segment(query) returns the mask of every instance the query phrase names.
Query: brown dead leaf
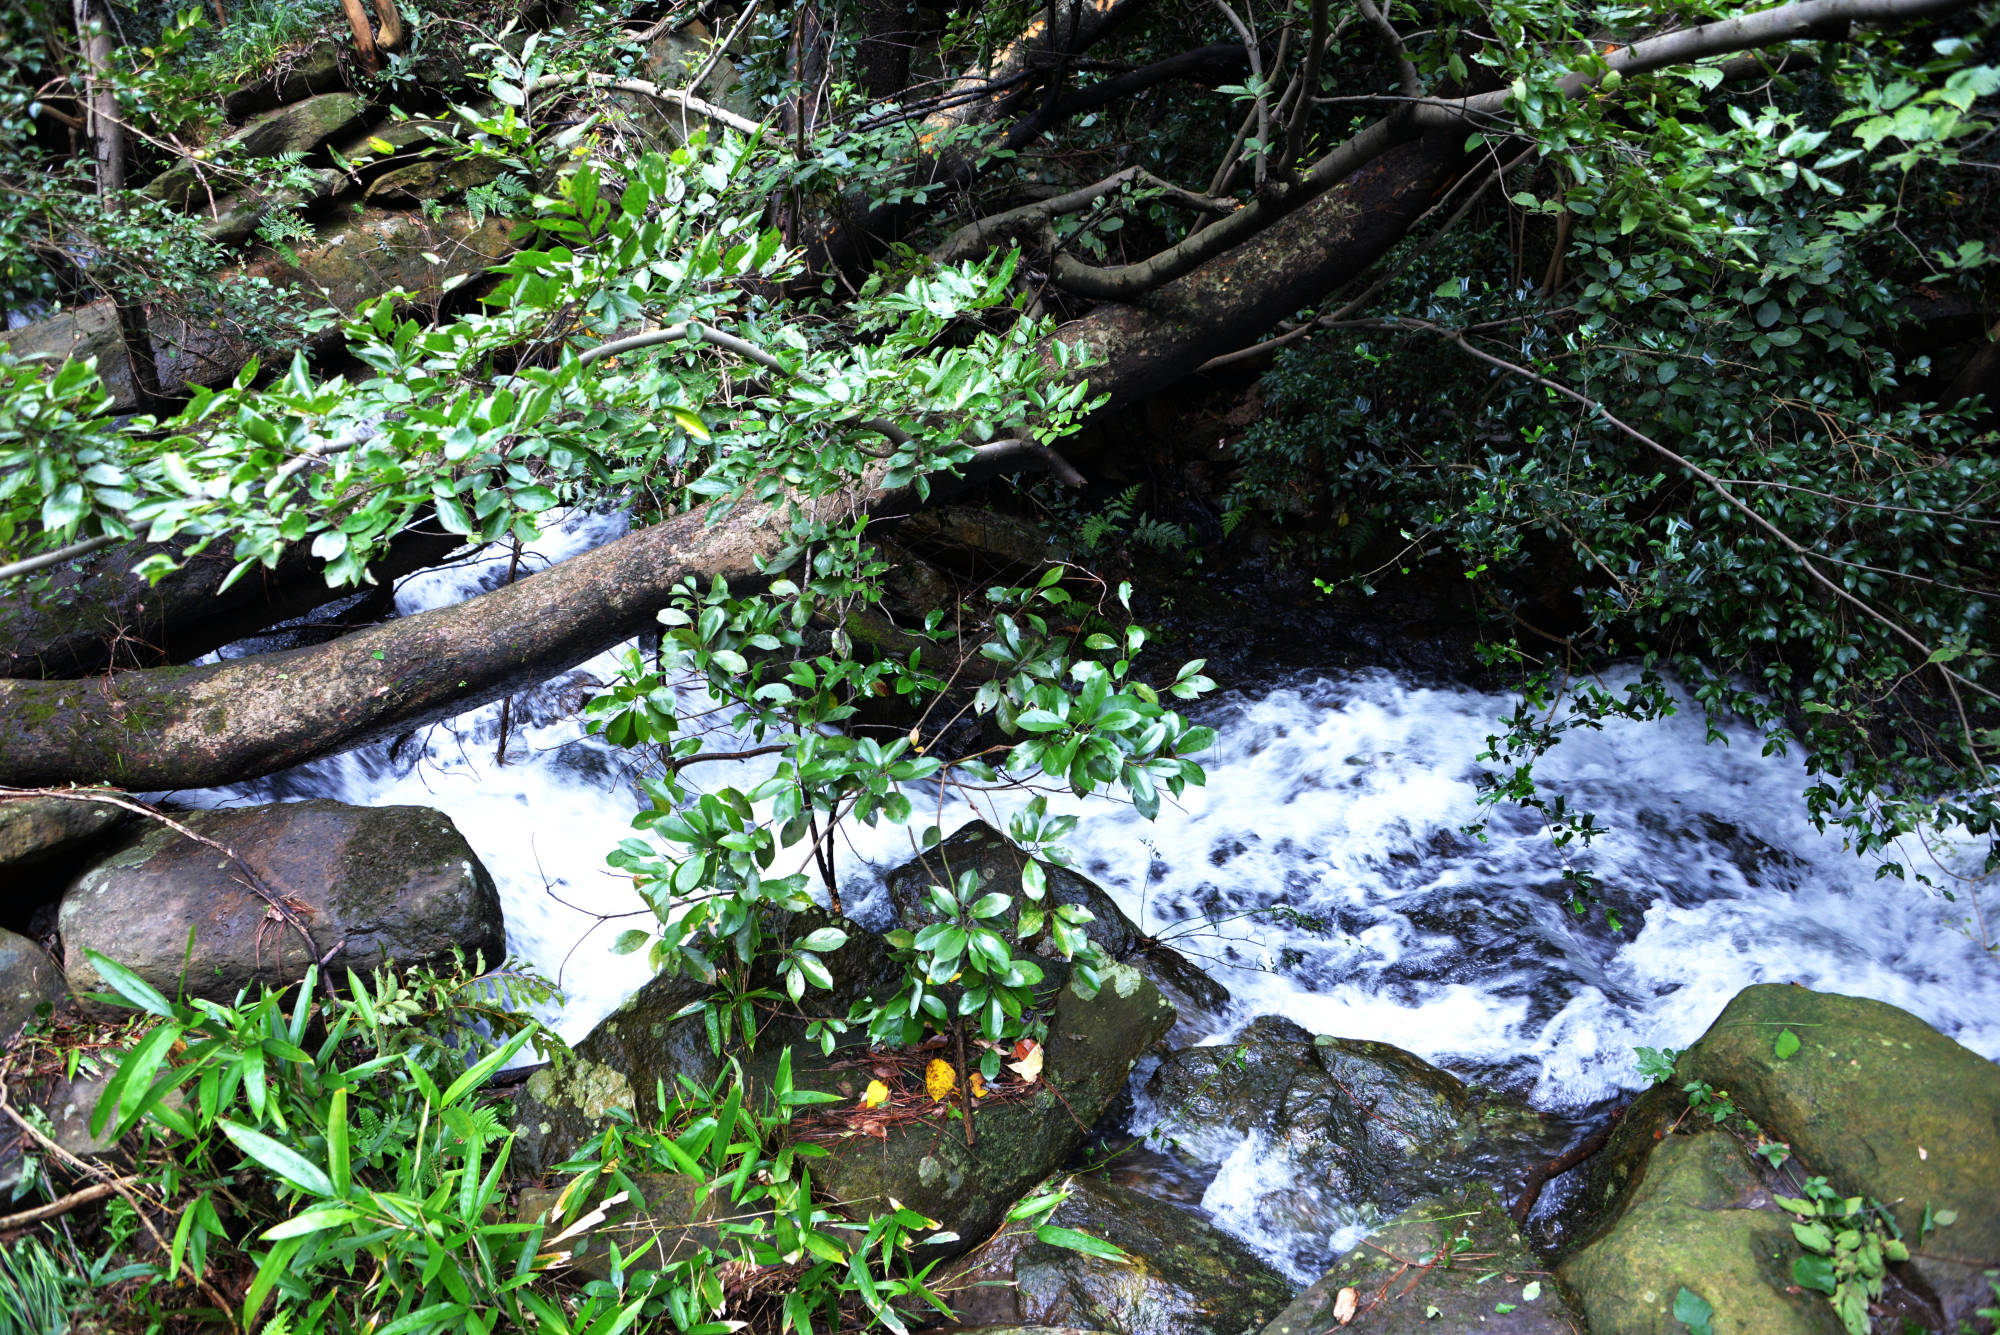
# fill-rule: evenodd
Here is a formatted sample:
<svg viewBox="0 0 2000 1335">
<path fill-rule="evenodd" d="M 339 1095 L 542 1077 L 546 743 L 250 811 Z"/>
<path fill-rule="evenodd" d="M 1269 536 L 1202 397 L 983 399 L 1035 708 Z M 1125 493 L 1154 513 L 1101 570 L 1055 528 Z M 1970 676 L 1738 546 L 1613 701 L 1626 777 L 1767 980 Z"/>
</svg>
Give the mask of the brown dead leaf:
<svg viewBox="0 0 2000 1335">
<path fill-rule="evenodd" d="M 1020 1076 L 1024 1082 L 1032 1084 L 1039 1079 L 1043 1068 L 1044 1050 L 1040 1044 L 1027 1040 L 1025 1044 L 1028 1050 L 1018 1060 L 1007 1064 L 1008 1068 Z M 1016 1052 L 1020 1053 L 1022 1045 L 1017 1045 Z"/>
<path fill-rule="evenodd" d="M 1338 1324 L 1344 1326 L 1350 1323 L 1355 1315 L 1358 1303 L 1358 1292 L 1352 1287 L 1341 1288 L 1337 1295 L 1333 1308 L 1333 1316 Z"/>
</svg>

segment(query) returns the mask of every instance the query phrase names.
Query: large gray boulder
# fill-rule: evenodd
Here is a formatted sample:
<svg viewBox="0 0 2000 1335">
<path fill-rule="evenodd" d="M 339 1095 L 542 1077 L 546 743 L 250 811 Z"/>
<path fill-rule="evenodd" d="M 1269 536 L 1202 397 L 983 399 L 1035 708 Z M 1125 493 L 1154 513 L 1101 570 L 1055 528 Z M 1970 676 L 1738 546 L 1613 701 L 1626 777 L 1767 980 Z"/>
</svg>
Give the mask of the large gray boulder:
<svg viewBox="0 0 2000 1335">
<path fill-rule="evenodd" d="M 1115 1244 L 1129 1259 L 1111 1259 L 1051 1245 L 1024 1226 L 1013 1225 L 953 1266 L 947 1280 L 960 1321 L 973 1326 L 1082 1326 L 1119 1335 L 1250 1335 L 1273 1317 L 1290 1300 L 1293 1284 L 1243 1244 L 1195 1215 L 1095 1177 L 1079 1176 L 1068 1181 L 1069 1195 L 1047 1222 Z"/>
<path fill-rule="evenodd" d="M 1032 1186 L 1067 1161 L 1125 1089 L 1132 1065 L 1174 1022 L 1174 1008 L 1149 981 L 1129 966 L 1114 964 L 1105 969 L 1102 990 L 1087 1000 L 1071 985 L 1061 986 L 1050 1002 L 1042 1075 L 1031 1095 L 995 1105 L 974 1105 L 975 1144 L 967 1145 L 960 1124 L 940 1118 L 887 1127 L 881 1139 L 856 1132 L 831 1146 L 831 1156 L 814 1162 L 815 1181 L 852 1217 L 867 1217 L 894 1200 L 929 1217 L 959 1238 L 950 1251 L 972 1246 L 997 1228 L 1008 1209 Z M 802 1086 L 840 1092 L 854 1075 L 796 1054 Z"/>
<path fill-rule="evenodd" d="M 568 1057 L 532 1075 L 514 1102 L 515 1166 L 533 1175 L 550 1171 L 601 1130 L 614 1109 L 648 1125 L 657 1115 L 657 1088 L 676 1092 L 684 1079 L 709 1087 L 725 1072 L 728 1062 L 712 1045 L 698 1005 L 715 991 L 714 985 L 680 975 L 660 975 L 649 982 L 575 1045 Z M 852 1005 L 891 983 L 894 973 L 883 940 L 856 923 L 815 910 L 778 922 L 772 930 L 783 943 L 832 925 L 848 933 L 847 945 L 820 956 L 834 979 L 831 990 L 814 990 L 807 998 L 816 1011 L 844 1015 Z M 770 1077 L 785 1046 L 804 1042 L 806 1025 L 794 1016 L 780 1015 L 763 1026 L 754 1049 L 731 1045 L 754 1088 Z M 753 978 L 752 987 L 778 989 L 775 973 L 766 969 Z"/>
<path fill-rule="evenodd" d="M 287 153 L 307 153 L 359 123 L 367 104 L 361 97 L 347 92 L 327 92 L 259 115 L 221 141 L 212 156 L 226 160 L 276 157 Z M 220 195 L 232 192 L 236 177 L 211 176 L 206 184 L 197 164 L 184 160 L 147 183 L 143 193 L 181 207 L 205 201 L 210 193 Z"/>
<path fill-rule="evenodd" d="M 130 812 L 107 803 L 58 797 L 0 797 L 0 885 L 5 885 L 10 902 L 3 907 L 12 913 L 53 897 L 92 848 L 104 845 L 118 828 L 133 817 Z"/>
<path fill-rule="evenodd" d="M 456 950 L 494 966 L 506 953 L 501 906 L 491 877 L 448 817 L 432 809 L 412 806 L 365 808 L 320 800 L 178 814 L 175 819 L 237 855 L 305 924 L 334 978 L 392 961 L 404 965 L 443 960 Z M 64 895 L 59 918 L 68 982 L 78 994 L 107 990 L 84 952 L 93 950 L 131 969 L 163 992 L 227 1000 L 254 983 L 289 984 L 302 977 L 313 956 L 303 938 L 243 878 L 233 859 L 160 823 L 139 825 L 125 844 L 81 874 Z"/>
</svg>

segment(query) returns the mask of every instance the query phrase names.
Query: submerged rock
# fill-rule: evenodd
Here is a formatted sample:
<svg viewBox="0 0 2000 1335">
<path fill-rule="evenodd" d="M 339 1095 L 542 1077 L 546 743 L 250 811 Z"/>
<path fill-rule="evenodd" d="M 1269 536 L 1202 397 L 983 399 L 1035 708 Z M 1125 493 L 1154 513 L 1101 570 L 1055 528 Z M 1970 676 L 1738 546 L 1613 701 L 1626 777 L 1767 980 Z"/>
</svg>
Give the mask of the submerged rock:
<svg viewBox="0 0 2000 1335">
<path fill-rule="evenodd" d="M 1045 864 L 1046 906 L 1077 905 L 1093 915 L 1085 933 L 1114 960 L 1129 964 L 1149 979 L 1174 1005 L 1179 1018 L 1174 1037 L 1189 1042 L 1209 1031 L 1208 1022 L 1229 1003 L 1229 991 L 1176 951 L 1146 936 L 1101 887 L 1070 869 Z M 1014 927 L 1020 908 L 1029 903 L 1021 889 L 1021 871 L 1027 855 L 991 824 L 974 819 L 933 848 L 888 873 L 884 880 L 903 926 L 917 928 L 936 920 L 925 893 L 932 884 L 955 885 L 958 877 L 969 870 L 978 876 L 981 888 L 1012 896 L 1015 907 L 1001 933 L 1014 951 L 1049 959 L 1060 955 L 1046 925 L 1023 941 Z"/>
<path fill-rule="evenodd" d="M 962 1322 L 1003 1326 L 1083 1326 L 1117 1335 L 1248 1335 L 1269 1320 L 1291 1298 L 1292 1284 L 1237 1240 L 1194 1215 L 1094 1177 L 1080 1176 L 1069 1181 L 1069 1195 L 1048 1221 L 1112 1243 L 1128 1254 L 1123 1261 L 1096 1256 L 1040 1242 L 1032 1230 L 1014 1225 L 953 1266 L 947 1283 Z"/>
<path fill-rule="evenodd" d="M 1155 1135 L 1189 1157 L 1211 1165 L 1248 1158 L 1242 1167 L 1262 1185 L 1251 1208 L 1259 1223 L 1277 1232 L 1325 1236 L 1372 1213 L 1386 1212 L 1454 1184 L 1457 1160 L 1474 1144 L 1480 1127 L 1469 1092 L 1457 1078 L 1401 1049 L 1383 1043 L 1315 1036 L 1288 1020 L 1269 1015 L 1252 1022 L 1233 1042 L 1183 1049 L 1165 1057 L 1146 1087 L 1158 1114 Z"/>
<path fill-rule="evenodd" d="M 1570 1335 L 1579 1325 L 1562 1292 L 1524 1242 L 1493 1189 L 1482 1182 L 1421 1202 L 1375 1231 L 1264 1328 L 1263 1335 L 1315 1335 L 1337 1326 L 1384 1335 L 1424 1335 L 1475 1330 L 1503 1335 Z M 1343 1290 L 1353 1290 L 1354 1310 L 1344 1323 L 1336 1313 Z"/>
<path fill-rule="evenodd" d="M 1783 985 L 1757 985 L 1744 989 L 1677 1065 L 1676 1083 L 1700 1080 L 1728 1093 L 1738 1107 L 1842 1193 L 1868 1195 L 1888 1205 L 1907 1239 L 1918 1240 L 1926 1212 L 1954 1211 L 1957 1219 L 1914 1250 L 1911 1266 L 1935 1295 L 1951 1328 L 1996 1302 L 1984 1272 L 2000 1266 L 2000 1069 L 1908 1013 L 1887 1003 Z"/>
<path fill-rule="evenodd" d="M 237 854 L 305 925 L 334 978 L 392 961 L 405 965 L 447 959 L 455 949 L 495 966 L 506 953 L 501 907 L 491 877 L 447 816 L 433 809 L 410 806 L 364 808 L 320 799 L 244 808 L 180 813 L 174 819 Z M 246 884 L 231 858 L 158 822 L 138 826 L 124 845 L 82 874 L 63 896 L 59 919 L 69 985 L 78 993 L 108 990 L 84 951 L 94 950 L 124 965 L 162 991 L 226 1001 L 257 982 L 286 985 L 300 979 L 314 956 L 297 930 Z"/>
<path fill-rule="evenodd" d="M 1669 1136 L 1654 1150 L 1624 1209 L 1607 1229 L 1563 1260 L 1557 1273 L 1574 1290 L 1592 1329 L 1628 1335 L 1680 1335 L 1687 1327 L 1672 1311 L 1683 1287 L 1711 1306 L 1713 1335 L 1836 1335 L 1842 1328 L 1830 1304 L 1817 1294 L 1800 1291 L 1792 1282 L 1791 1265 L 1800 1252 L 1787 1215 L 1771 1207 L 1771 1197 L 1744 1149 L 1729 1132 L 1712 1129 L 1696 1136 Z"/>
</svg>

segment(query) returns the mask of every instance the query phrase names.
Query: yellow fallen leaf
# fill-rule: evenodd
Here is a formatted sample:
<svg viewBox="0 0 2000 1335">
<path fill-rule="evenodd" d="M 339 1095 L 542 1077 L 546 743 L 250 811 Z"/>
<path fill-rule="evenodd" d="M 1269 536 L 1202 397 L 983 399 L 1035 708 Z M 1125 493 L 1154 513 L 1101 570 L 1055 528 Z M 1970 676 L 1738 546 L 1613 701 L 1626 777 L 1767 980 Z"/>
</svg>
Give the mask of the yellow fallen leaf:
<svg viewBox="0 0 2000 1335">
<path fill-rule="evenodd" d="M 889 1096 L 889 1090 L 881 1080 L 871 1080 L 865 1090 L 861 1098 L 863 1108 L 873 1108 L 886 1102 Z"/>
<path fill-rule="evenodd" d="M 932 1099 L 942 1101 L 956 1088 L 957 1076 L 953 1067 L 942 1058 L 934 1058 L 927 1067 L 925 1081 L 926 1091 Z"/>
<path fill-rule="evenodd" d="M 1031 1084 L 1039 1079 L 1043 1066 L 1044 1058 L 1044 1049 L 1038 1042 L 1027 1045 L 1027 1050 L 1021 1059 L 1007 1064 L 1009 1069 L 1014 1071 L 1026 1082 Z"/>
<path fill-rule="evenodd" d="M 985 1098 L 986 1093 L 985 1082 L 981 1073 L 975 1072 L 968 1077 L 968 1086 L 975 1099 Z"/>
<path fill-rule="evenodd" d="M 1340 1290 L 1336 1297 L 1332 1313 L 1337 1323 L 1341 1325 L 1350 1324 L 1355 1314 L 1358 1303 L 1358 1294 L 1354 1288 L 1348 1287 Z"/>
</svg>

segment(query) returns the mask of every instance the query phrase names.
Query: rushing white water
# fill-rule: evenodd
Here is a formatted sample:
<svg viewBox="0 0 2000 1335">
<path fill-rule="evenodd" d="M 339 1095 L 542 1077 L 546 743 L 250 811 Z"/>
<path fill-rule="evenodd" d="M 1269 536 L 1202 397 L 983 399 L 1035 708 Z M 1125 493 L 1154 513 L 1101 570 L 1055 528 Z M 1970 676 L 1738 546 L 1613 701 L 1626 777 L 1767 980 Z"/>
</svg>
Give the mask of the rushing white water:
<svg viewBox="0 0 2000 1335">
<path fill-rule="evenodd" d="M 1888 879 L 1805 819 L 1801 766 L 1762 751 L 1748 732 L 1711 746 L 1695 716 L 1570 736 L 1539 773 L 1609 830 L 1576 860 L 1596 873 L 1625 930 L 1567 911 L 1559 855 L 1531 814 L 1477 807 L 1478 756 L 1508 699 L 1364 670 L 1246 683 L 1198 711 L 1221 732 L 1205 788 L 1192 789 L 1151 824 L 1107 800 L 1067 803 L 1086 818 L 1070 843 L 1078 864 L 1149 931 L 1166 934 L 1232 990 L 1236 1002 L 1212 1042 L 1258 1014 L 1280 1013 L 1318 1033 L 1385 1040 L 1564 1112 L 1639 1085 L 1632 1047 L 1687 1045 L 1743 985 L 1777 980 L 1881 999 L 1905 1007 L 1985 1056 L 2000 1057 L 2000 959 L 1980 945 L 1972 881 L 1955 881 L 1957 899 Z M 603 864 L 640 805 L 621 754 L 583 733 L 574 708 L 613 668 L 608 655 L 515 698 L 507 764 L 495 764 L 499 706 L 487 706 L 400 744 L 380 743 L 258 783 L 178 797 L 201 804 L 328 796 L 359 804 L 423 803 L 447 811 L 493 872 L 502 892 L 512 949 L 562 984 L 569 1000 L 553 1020 L 574 1040 L 644 980 L 641 962 L 608 953 L 617 928 L 592 916 L 640 909 L 633 887 Z M 1275 1187 L 1254 1143 L 1218 1151 L 1204 1207 L 1275 1258 L 1295 1254 L 1287 1240 L 1261 1234 L 1253 1204 Z M 880 919 L 879 873 L 913 851 L 907 831 L 854 831 L 839 864 L 852 913 Z M 471 595 L 504 577 L 505 556 L 408 580 L 397 601 L 406 613 Z M 529 560 L 557 559 L 620 532 L 616 519 L 579 517 L 544 538 Z M 769 761 L 695 770 L 705 782 L 748 785 Z M 947 833 L 975 813 L 956 799 L 932 810 Z M 1940 872 L 1928 850 L 1910 846 L 1904 862 Z M 1491 819 L 1483 843 L 1461 832 L 1483 813 Z M 1940 852 L 1976 867 L 1976 849 Z"/>
</svg>

